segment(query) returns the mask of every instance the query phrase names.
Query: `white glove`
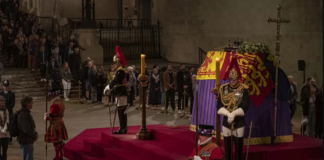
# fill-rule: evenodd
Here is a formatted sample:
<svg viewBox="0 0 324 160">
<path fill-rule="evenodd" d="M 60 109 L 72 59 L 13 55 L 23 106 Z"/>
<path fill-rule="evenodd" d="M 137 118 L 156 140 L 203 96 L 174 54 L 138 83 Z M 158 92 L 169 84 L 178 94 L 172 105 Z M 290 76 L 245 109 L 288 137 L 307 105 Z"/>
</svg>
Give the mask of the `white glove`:
<svg viewBox="0 0 324 160">
<path fill-rule="evenodd" d="M 48 114 L 46 113 L 44 113 L 44 120 L 46 120 Z"/>
<path fill-rule="evenodd" d="M 301 125 L 305 125 L 309 123 L 308 117 L 306 116 L 302 119 L 301 124 Z"/>
<path fill-rule="evenodd" d="M 235 118 L 235 114 L 232 113 L 234 112 L 227 114 L 228 119 L 228 123 L 231 124 L 232 124 Z"/>
<path fill-rule="evenodd" d="M 103 94 L 107 96 L 108 94 L 109 96 L 111 92 L 111 88 L 110 90 L 109 85 L 107 85 L 104 90 Z"/>
<path fill-rule="evenodd" d="M 242 108 L 239 108 L 235 110 L 231 113 L 235 115 L 233 116 L 244 116 L 244 110 L 243 112 Z"/>
<path fill-rule="evenodd" d="M 203 160 L 198 156 L 194 156 L 194 160 Z"/>
<path fill-rule="evenodd" d="M 1 133 L 6 133 L 6 129 L 4 127 L 2 130 L 1 128 Z"/>
<path fill-rule="evenodd" d="M 231 113 L 223 107 L 219 109 L 217 113 L 221 115 L 227 116 L 227 114 Z"/>
</svg>

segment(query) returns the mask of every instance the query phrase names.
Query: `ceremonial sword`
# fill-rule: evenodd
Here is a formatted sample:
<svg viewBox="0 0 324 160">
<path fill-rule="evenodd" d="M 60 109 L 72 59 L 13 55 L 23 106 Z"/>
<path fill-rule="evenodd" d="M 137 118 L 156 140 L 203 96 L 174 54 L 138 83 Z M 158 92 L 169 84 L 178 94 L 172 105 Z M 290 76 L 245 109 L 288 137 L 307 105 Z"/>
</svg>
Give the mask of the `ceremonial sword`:
<svg viewBox="0 0 324 160">
<path fill-rule="evenodd" d="M 251 121 L 249 135 L 248 142 L 246 156 L 246 160 L 248 160 L 248 156 L 250 143 L 251 134 L 252 128 L 252 121 Z"/>
</svg>

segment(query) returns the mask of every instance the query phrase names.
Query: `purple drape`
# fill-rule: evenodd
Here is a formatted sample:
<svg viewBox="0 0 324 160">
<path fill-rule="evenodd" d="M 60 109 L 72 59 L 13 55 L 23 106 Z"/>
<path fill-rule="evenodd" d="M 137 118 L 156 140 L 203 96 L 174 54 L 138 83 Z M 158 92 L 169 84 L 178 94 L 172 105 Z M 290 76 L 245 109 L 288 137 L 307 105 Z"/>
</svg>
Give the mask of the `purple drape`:
<svg viewBox="0 0 324 160">
<path fill-rule="evenodd" d="M 248 137 L 250 122 L 253 121 L 253 125 L 252 129 L 251 138 L 262 137 L 266 137 L 273 136 L 274 132 L 274 92 L 270 92 L 270 93 L 257 108 L 256 108 L 250 100 L 250 105 L 248 110 L 245 114 L 245 137 Z M 198 80 L 198 123 L 201 124 L 213 125 L 216 130 L 216 111 L 217 103 L 215 97 L 211 90 L 215 85 L 215 80 Z M 291 135 L 292 133 L 290 117 L 289 103 L 282 101 L 278 99 L 277 116 L 277 136 Z M 196 126 L 196 121 L 195 117 L 196 113 L 195 104 L 192 113 L 192 117 L 191 124 Z M 221 85 L 230 82 L 227 80 L 221 80 Z M 193 103 L 196 104 L 196 96 Z M 221 115 L 221 125 L 223 118 Z"/>
</svg>

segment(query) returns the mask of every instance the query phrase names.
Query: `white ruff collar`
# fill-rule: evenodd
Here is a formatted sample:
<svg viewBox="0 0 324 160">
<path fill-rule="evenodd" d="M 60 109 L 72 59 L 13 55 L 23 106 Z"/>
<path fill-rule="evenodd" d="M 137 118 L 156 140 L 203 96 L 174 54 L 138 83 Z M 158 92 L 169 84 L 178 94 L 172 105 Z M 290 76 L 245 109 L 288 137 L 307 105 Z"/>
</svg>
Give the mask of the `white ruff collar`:
<svg viewBox="0 0 324 160">
<path fill-rule="evenodd" d="M 198 140 L 198 145 L 204 145 L 208 143 L 212 140 L 212 137 L 208 138 L 205 142 L 200 143 L 200 140 Z"/>
</svg>

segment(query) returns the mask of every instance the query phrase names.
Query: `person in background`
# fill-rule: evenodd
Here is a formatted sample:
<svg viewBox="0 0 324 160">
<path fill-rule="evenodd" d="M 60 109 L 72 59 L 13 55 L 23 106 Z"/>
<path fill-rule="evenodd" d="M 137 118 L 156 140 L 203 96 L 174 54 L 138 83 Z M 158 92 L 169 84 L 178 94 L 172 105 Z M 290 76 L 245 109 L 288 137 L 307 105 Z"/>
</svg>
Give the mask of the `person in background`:
<svg viewBox="0 0 324 160">
<path fill-rule="evenodd" d="M 14 64 L 17 66 L 15 67 L 19 67 L 19 60 L 20 52 L 22 48 L 19 44 L 19 43 L 18 39 L 15 39 L 14 42 L 14 44 L 12 48 L 12 55 L 14 59 Z"/>
<path fill-rule="evenodd" d="M 136 67 L 135 66 L 135 65 L 130 66 L 133 68 L 133 71 L 135 75 L 136 79 L 137 80 L 138 78 L 138 71 Z M 138 90 L 138 86 L 137 88 L 138 82 L 139 81 L 137 81 L 137 85 L 136 85 L 134 89 L 134 99 L 133 99 L 135 102 L 137 94 Z"/>
<path fill-rule="evenodd" d="M 19 134 L 17 138 L 19 144 L 22 151 L 23 156 L 23 160 L 33 160 L 34 144 L 34 142 L 38 140 L 38 133 L 36 132 L 36 128 L 35 123 L 31 114 L 31 110 L 33 107 L 33 98 L 28 96 L 21 98 L 21 103 L 22 107 L 19 112 L 17 119 L 17 122 L 20 130 Z"/>
<path fill-rule="evenodd" d="M 298 94 L 297 91 L 297 86 L 295 82 L 293 82 L 293 76 L 288 76 L 289 84 L 290 82 L 289 97 L 290 110 L 291 120 L 295 112 L 297 107 L 296 106 L 296 102 Z"/>
<path fill-rule="evenodd" d="M 13 113 L 13 109 L 15 105 L 15 93 L 12 92 L 9 88 L 10 84 L 9 80 L 5 79 L 3 83 L 3 91 L 0 92 L 0 96 L 3 96 L 5 99 L 5 106 L 7 109 L 9 113 L 9 118 Z M 10 145 L 12 145 L 12 137 L 10 137 L 9 142 Z"/>
<path fill-rule="evenodd" d="M 96 78 L 97 70 L 96 65 L 92 65 L 91 72 L 89 77 L 90 89 L 91 95 L 91 99 L 92 103 L 97 103 L 97 88 L 96 84 L 97 86 Z"/>
<path fill-rule="evenodd" d="M 161 69 L 161 72 L 159 73 L 160 85 L 161 99 L 161 103 L 162 109 L 161 107 L 162 111 L 164 110 L 165 102 L 165 90 L 163 86 L 163 76 L 166 71 L 167 67 L 165 66 L 164 65 Z"/>
<path fill-rule="evenodd" d="M 57 48 L 53 50 L 53 54 L 54 53 L 51 57 L 52 66 L 56 66 L 61 67 L 62 65 L 62 58 L 58 55 L 59 51 L 59 48 Z"/>
<path fill-rule="evenodd" d="M 28 69 L 32 69 L 32 58 L 34 51 L 33 52 L 33 47 L 32 42 L 34 41 L 33 36 L 34 35 L 30 35 L 28 40 L 27 43 L 27 49 L 28 63 Z"/>
<path fill-rule="evenodd" d="M 191 94 L 190 95 L 191 89 L 189 87 L 191 84 L 191 77 L 189 73 L 189 72 L 186 71 L 186 68 L 184 64 L 183 63 L 180 67 L 180 69 L 177 74 L 177 83 L 178 89 L 177 87 L 178 95 L 178 113 L 182 113 L 184 111 L 180 111 L 182 110 L 182 107 L 188 107 L 188 98 Z M 184 92 L 185 90 L 187 94 L 185 95 L 184 96 Z"/>
<path fill-rule="evenodd" d="M 7 160 L 7 151 L 9 142 L 9 138 L 10 136 L 8 131 L 9 117 L 9 113 L 5 106 L 5 98 L 2 96 L 0 96 L 0 120 L 1 118 L 0 127 L 0 149 L 2 149 L 2 154 L 0 154 L 0 159 L 3 160 Z"/>
<path fill-rule="evenodd" d="M 167 71 L 163 74 L 163 85 L 164 83 L 163 87 L 166 91 L 167 92 L 166 101 L 167 103 L 165 104 L 166 108 L 167 111 L 168 109 L 168 105 L 169 99 L 171 102 L 171 106 L 174 113 L 175 111 L 175 91 L 177 83 L 177 77 L 176 73 L 172 70 L 172 65 L 169 64 L 167 67 Z"/>
<path fill-rule="evenodd" d="M 315 138 L 317 138 L 322 139 L 323 127 L 323 86 L 322 84 L 320 92 L 316 97 L 315 102 L 316 112 L 316 116 L 315 133 Z"/>
<path fill-rule="evenodd" d="M 116 71 L 115 73 L 115 69 L 114 65 L 111 65 L 107 74 L 107 84 L 110 84 L 111 82 L 114 78 Z M 115 101 L 114 95 L 113 94 L 113 90 L 109 96 L 108 96 L 110 105 L 112 105 Z"/>
<path fill-rule="evenodd" d="M 91 72 L 92 65 L 93 65 L 91 61 L 89 59 L 87 66 L 87 67 L 84 71 L 84 78 L 86 93 L 86 99 L 89 99 L 90 97 L 90 93 L 89 95 L 90 90 Z"/>
<path fill-rule="evenodd" d="M 67 62 L 65 62 L 62 67 L 61 74 L 63 87 L 64 89 L 64 95 L 65 101 L 69 101 L 70 99 L 68 98 L 69 96 L 70 91 L 71 87 L 71 82 L 72 76 L 69 66 Z"/>
<path fill-rule="evenodd" d="M 157 69 L 159 75 L 160 72 L 160 69 L 158 65 L 154 64 L 156 65 L 153 65 L 153 69 Z M 152 73 L 150 74 L 153 74 L 153 70 Z"/>
<path fill-rule="evenodd" d="M 304 112 L 305 104 L 306 106 L 309 102 L 310 90 L 310 86 L 311 84 L 315 84 L 316 82 L 314 78 L 313 77 L 309 77 L 308 76 L 307 81 L 303 86 L 301 90 L 301 95 L 300 99 L 303 113 Z M 304 134 L 306 130 L 306 125 L 302 125 L 300 130 L 302 135 L 304 135 Z M 304 120 L 307 117 L 303 117 Z"/>
<path fill-rule="evenodd" d="M 45 48 L 43 44 L 40 48 L 40 53 L 38 54 L 38 58 L 37 60 L 40 65 L 40 67 L 41 81 L 47 82 L 46 81 L 46 63 L 48 58 L 48 54 L 45 50 Z"/>
<path fill-rule="evenodd" d="M 80 69 L 81 62 L 80 51 L 78 47 L 77 46 L 74 50 L 74 53 L 70 56 L 71 60 L 70 58 L 70 63 L 69 63 L 71 67 L 71 71 L 73 79 L 74 79 L 74 82 L 77 86 L 77 81 L 76 81 L 78 73 L 79 67 Z"/>
<path fill-rule="evenodd" d="M 70 57 L 73 53 L 74 54 L 73 42 L 71 42 L 67 45 L 69 46 L 65 49 L 64 54 L 64 56 L 62 58 L 64 62 L 69 62 L 71 65 L 70 61 L 72 61 L 72 58 Z"/>
<path fill-rule="evenodd" d="M 198 91 L 198 86 L 197 82 L 196 75 L 193 74 L 192 79 L 192 86 L 191 84 L 192 88 L 192 93 L 190 94 L 192 94 L 190 102 L 191 102 L 190 107 L 190 115 L 192 115 L 192 112 L 194 104 L 193 105 L 194 98 L 196 95 L 196 91 Z"/>
<path fill-rule="evenodd" d="M 27 42 L 24 37 L 22 37 L 20 38 L 20 42 L 22 45 L 22 56 L 20 58 L 21 62 L 20 62 L 23 68 L 28 68 L 28 63 L 27 65 L 28 61 L 27 53 L 28 51 L 28 46 Z"/>
<path fill-rule="evenodd" d="M 33 70 L 38 69 L 37 60 L 38 55 L 39 51 L 39 47 L 41 43 L 40 44 L 39 36 L 37 35 L 35 35 L 35 38 L 32 44 L 33 44 L 33 53 L 34 51 L 33 56 L 33 67 L 32 71 L 35 71 Z"/>
<path fill-rule="evenodd" d="M 96 80 L 95 80 L 97 84 L 96 87 L 97 85 L 97 98 L 98 104 L 104 104 L 102 103 L 103 91 L 105 86 L 104 86 L 107 81 L 105 77 L 104 70 L 103 66 L 99 66 L 98 69 L 98 71 L 95 76 L 96 78 Z"/>
<path fill-rule="evenodd" d="M 38 28 L 36 32 L 36 36 L 37 35 L 41 37 L 43 34 L 44 32 L 45 34 L 45 30 L 44 30 L 42 25 L 40 24 L 38 24 Z"/>
<path fill-rule="evenodd" d="M 126 74 L 126 79 L 129 93 L 128 98 L 128 103 L 131 105 L 129 106 L 134 106 L 133 104 L 135 92 L 135 88 L 137 80 L 135 75 L 134 70 L 130 65 L 127 69 L 128 70 L 128 74 Z"/>
<path fill-rule="evenodd" d="M 307 129 L 308 136 L 313 137 L 315 136 L 315 132 L 316 114 L 316 109 L 315 105 L 316 95 L 316 90 L 317 88 L 315 84 L 310 84 L 310 93 L 308 97 L 304 97 L 304 99 L 303 114 L 304 118 L 308 120 Z"/>
<path fill-rule="evenodd" d="M 149 100 L 149 104 L 153 105 L 153 109 L 157 109 L 158 105 L 162 104 L 161 103 L 161 99 L 160 82 L 159 73 L 157 72 L 159 72 L 157 68 L 154 68 L 153 71 L 153 73 L 150 78 L 150 83 Z"/>
</svg>

